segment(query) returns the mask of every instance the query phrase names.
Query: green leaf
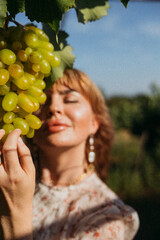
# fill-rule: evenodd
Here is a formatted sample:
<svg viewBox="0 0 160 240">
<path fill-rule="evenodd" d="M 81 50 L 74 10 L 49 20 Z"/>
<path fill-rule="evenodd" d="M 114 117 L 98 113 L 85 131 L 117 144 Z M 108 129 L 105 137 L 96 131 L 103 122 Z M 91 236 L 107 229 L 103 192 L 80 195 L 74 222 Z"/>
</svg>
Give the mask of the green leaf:
<svg viewBox="0 0 160 240">
<path fill-rule="evenodd" d="M 50 42 L 54 45 L 54 49 L 57 50 L 63 49 L 64 47 L 68 45 L 66 38 L 69 36 L 65 31 L 62 31 L 60 30 L 57 35 L 55 31 L 52 31 L 54 30 L 50 27 L 50 23 L 49 25 L 47 24 L 43 24 L 43 29 L 45 33 L 49 36 Z"/>
<path fill-rule="evenodd" d="M 73 7 L 75 0 L 44 0 L 25 0 L 25 6 L 26 14 L 31 21 L 37 20 L 35 21 L 39 22 L 48 23 L 53 27 L 53 30 L 57 31 L 59 27 L 59 22 L 61 21 L 62 17 L 63 14 L 71 8 Z"/>
<path fill-rule="evenodd" d="M 121 1 L 126 8 L 127 6 L 127 5 L 129 1 L 130 0 L 121 0 Z"/>
<path fill-rule="evenodd" d="M 77 13 L 78 21 L 83 23 L 87 23 L 89 21 L 95 21 L 103 17 L 103 16 L 107 15 L 107 11 L 109 7 L 109 5 L 108 0 L 76 0 L 75 3 L 75 8 Z"/>
<path fill-rule="evenodd" d="M 0 27 L 3 27 L 5 22 L 5 18 L 7 14 L 7 1 L 5 0 L 0 0 Z"/>
<path fill-rule="evenodd" d="M 25 0 L 7 0 L 7 8 L 12 17 L 16 17 L 15 16 L 17 13 L 25 11 Z"/>
<path fill-rule="evenodd" d="M 64 49 L 59 51 L 55 51 L 59 56 L 61 60 L 61 63 L 59 67 L 55 68 L 52 67 L 52 71 L 50 76 L 44 80 L 46 80 L 46 89 L 50 88 L 53 84 L 58 78 L 63 76 L 63 74 L 64 70 L 68 68 L 72 68 L 73 66 L 73 62 L 74 64 L 75 57 L 72 52 L 73 48 L 72 47 L 68 45 L 69 46 L 64 47 Z"/>
</svg>

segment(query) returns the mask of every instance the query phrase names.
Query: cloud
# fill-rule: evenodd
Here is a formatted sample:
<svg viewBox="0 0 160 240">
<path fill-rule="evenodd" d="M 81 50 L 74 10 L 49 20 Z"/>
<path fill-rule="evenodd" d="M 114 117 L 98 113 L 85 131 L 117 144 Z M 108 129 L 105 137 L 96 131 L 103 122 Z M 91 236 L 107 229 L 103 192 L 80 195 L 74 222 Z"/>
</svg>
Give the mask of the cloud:
<svg viewBox="0 0 160 240">
<path fill-rule="evenodd" d="M 145 34 L 151 37 L 156 37 L 160 38 L 160 23 L 159 21 L 155 22 L 157 21 L 151 21 L 149 22 L 145 22 L 143 23 L 138 26 L 138 30 L 142 32 L 141 33 Z"/>
</svg>

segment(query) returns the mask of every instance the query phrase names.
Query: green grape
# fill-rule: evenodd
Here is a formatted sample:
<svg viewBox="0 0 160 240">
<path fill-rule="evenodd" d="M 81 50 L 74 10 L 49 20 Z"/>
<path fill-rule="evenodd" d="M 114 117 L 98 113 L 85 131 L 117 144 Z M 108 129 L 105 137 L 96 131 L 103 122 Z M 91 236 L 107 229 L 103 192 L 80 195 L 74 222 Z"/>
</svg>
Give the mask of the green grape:
<svg viewBox="0 0 160 240">
<path fill-rule="evenodd" d="M 16 63 L 12 64 L 11 64 L 8 69 L 8 70 L 10 74 L 13 78 L 19 78 L 23 76 L 24 72 L 23 68 L 18 64 Z"/>
<path fill-rule="evenodd" d="M 34 86 L 38 87 L 38 88 L 43 90 L 44 88 L 45 90 L 46 85 L 45 81 L 40 79 L 38 79 L 34 82 Z"/>
<path fill-rule="evenodd" d="M 14 119 L 13 124 L 15 129 L 20 129 L 21 130 L 21 134 L 24 135 L 26 135 L 27 134 L 29 130 L 29 126 L 26 120 L 22 118 L 18 117 Z"/>
<path fill-rule="evenodd" d="M 36 75 L 36 78 L 42 80 L 44 79 L 44 73 L 40 72 L 39 71 Z"/>
<path fill-rule="evenodd" d="M 39 97 L 43 92 L 41 89 L 33 85 L 29 86 L 29 87 L 27 91 L 27 93 L 34 97 Z"/>
<path fill-rule="evenodd" d="M 40 71 L 40 65 L 38 63 L 34 63 L 32 66 L 32 70 L 37 73 L 38 72 Z"/>
<path fill-rule="evenodd" d="M 26 50 L 25 51 L 28 56 L 32 53 L 33 49 L 29 47 L 28 47 L 24 49 Z"/>
<path fill-rule="evenodd" d="M 6 69 L 0 69 L 0 85 L 4 85 L 9 79 L 9 75 L 10 77 L 9 72 L 7 69 Z"/>
<path fill-rule="evenodd" d="M 35 76 L 27 72 L 25 72 L 24 75 L 27 80 L 28 80 L 29 84 L 33 84 L 36 80 Z"/>
<path fill-rule="evenodd" d="M 33 31 L 29 29 L 30 30 L 25 31 L 24 36 L 24 40 L 27 46 L 32 47 L 30 48 L 34 48 L 38 47 L 39 43 L 38 36 L 33 32 L 35 31 Z"/>
<path fill-rule="evenodd" d="M 44 31 L 40 29 L 35 27 L 36 26 L 27 26 L 27 29 L 29 29 L 35 32 L 38 36 L 40 40 L 45 41 L 49 41 L 49 37 L 46 35 Z"/>
<path fill-rule="evenodd" d="M 0 69 L 4 69 L 5 68 L 5 64 L 1 61 L 0 62 Z"/>
<path fill-rule="evenodd" d="M 59 56 L 55 53 L 53 53 L 53 58 L 50 62 L 51 66 L 54 67 L 58 67 L 60 64 L 60 60 Z"/>
<path fill-rule="evenodd" d="M 25 94 L 24 93 L 20 93 L 18 96 L 18 105 L 24 110 L 29 113 L 30 113 L 34 112 L 35 106 L 31 99 Z"/>
<path fill-rule="evenodd" d="M 4 123 L 8 124 L 12 123 L 15 117 L 15 113 L 11 112 L 8 112 L 4 114 L 3 119 Z"/>
<path fill-rule="evenodd" d="M 12 81 L 19 89 L 24 90 L 28 89 L 30 84 L 26 76 L 25 77 L 25 73 L 23 76 L 17 79 L 12 79 Z"/>
<path fill-rule="evenodd" d="M 0 95 L 4 96 L 5 95 L 8 93 L 9 93 L 10 89 L 10 82 L 8 81 L 7 83 L 1 86 L 0 87 Z"/>
<path fill-rule="evenodd" d="M 14 124 L 4 124 L 2 128 L 5 130 L 5 135 L 3 136 L 2 141 L 4 143 L 9 133 L 15 129 L 16 128 L 12 125 Z"/>
<path fill-rule="evenodd" d="M 54 51 L 54 48 L 52 43 L 44 41 L 39 41 L 39 46 L 37 47 L 45 49 L 52 52 Z"/>
<path fill-rule="evenodd" d="M 44 59 L 40 62 L 40 71 L 45 74 L 47 74 L 51 72 L 51 68 L 49 63 Z"/>
<path fill-rule="evenodd" d="M 16 59 L 16 56 L 14 52 L 8 49 L 2 49 L 0 52 L 0 58 L 3 63 L 7 65 L 11 65 L 11 64 L 15 63 Z"/>
<path fill-rule="evenodd" d="M 17 54 L 18 58 L 23 62 L 26 62 L 28 58 L 28 56 L 26 52 L 24 51 L 26 50 L 19 50 Z"/>
<path fill-rule="evenodd" d="M 41 53 L 37 51 L 33 51 L 29 56 L 29 61 L 32 63 L 40 63 L 42 61 L 43 57 Z"/>
<path fill-rule="evenodd" d="M 12 44 L 12 46 L 13 50 L 18 51 L 22 49 L 22 43 L 19 41 L 14 41 Z"/>
<path fill-rule="evenodd" d="M 37 100 L 38 99 L 30 95 L 27 95 L 30 100 L 34 103 L 34 112 L 38 110 L 40 106 L 39 103 L 39 101 Z"/>
<path fill-rule="evenodd" d="M 3 49 L 7 47 L 7 42 L 5 40 L 1 39 L 0 42 L 0 49 Z"/>
<path fill-rule="evenodd" d="M 35 130 L 31 128 L 29 128 L 29 130 L 26 136 L 28 137 L 26 138 L 33 138 L 34 136 Z"/>
<path fill-rule="evenodd" d="M 54 58 L 54 53 L 51 51 L 49 51 L 43 48 L 38 48 L 38 51 L 42 54 L 44 58 L 47 62 L 51 62 Z"/>
<path fill-rule="evenodd" d="M 30 127 L 34 129 L 39 129 L 41 126 L 41 120 L 36 116 L 32 114 L 28 114 L 25 118 L 25 119 Z"/>
<path fill-rule="evenodd" d="M 41 104 L 45 103 L 46 99 L 47 99 L 47 95 L 43 92 L 39 97 L 36 97 L 39 103 Z"/>
<path fill-rule="evenodd" d="M 5 111 L 11 111 L 15 109 L 18 101 L 18 97 L 16 93 L 14 92 L 11 92 L 7 93 L 4 97 L 2 102 L 2 106 Z"/>
</svg>

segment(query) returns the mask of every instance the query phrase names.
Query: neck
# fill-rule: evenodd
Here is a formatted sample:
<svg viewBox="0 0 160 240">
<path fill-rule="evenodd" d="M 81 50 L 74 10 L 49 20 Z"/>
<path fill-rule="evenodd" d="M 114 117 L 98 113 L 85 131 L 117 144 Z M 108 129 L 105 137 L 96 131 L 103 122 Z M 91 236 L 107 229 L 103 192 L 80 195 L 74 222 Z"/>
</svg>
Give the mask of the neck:
<svg viewBox="0 0 160 240">
<path fill-rule="evenodd" d="M 55 148 L 53 147 L 49 149 L 44 151 L 41 148 L 39 152 L 40 154 L 40 159 L 41 177 L 42 181 L 47 184 L 60 185 L 66 186 L 75 183 L 80 180 L 83 175 L 84 177 L 85 170 L 87 167 L 87 165 L 85 157 L 85 145 L 83 144 L 77 145 L 79 146 L 68 148 Z"/>
</svg>

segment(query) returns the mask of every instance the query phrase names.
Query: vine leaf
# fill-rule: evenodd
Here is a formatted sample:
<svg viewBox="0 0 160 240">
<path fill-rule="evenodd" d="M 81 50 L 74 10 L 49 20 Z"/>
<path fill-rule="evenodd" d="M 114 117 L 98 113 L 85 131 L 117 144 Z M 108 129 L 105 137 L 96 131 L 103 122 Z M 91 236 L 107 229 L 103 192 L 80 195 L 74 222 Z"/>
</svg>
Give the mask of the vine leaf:
<svg viewBox="0 0 160 240">
<path fill-rule="evenodd" d="M 76 0 L 75 3 L 75 8 L 77 13 L 78 21 L 84 23 L 84 24 L 88 22 L 89 21 L 95 21 L 101 18 L 106 15 L 107 15 L 107 13 L 109 6 L 108 0 Z"/>
<path fill-rule="evenodd" d="M 73 7 L 75 0 L 44 0 L 25 0 L 25 9 L 27 17 L 32 21 L 36 20 L 37 22 L 41 22 L 50 24 L 54 31 L 55 30 L 57 32 L 59 28 L 59 23 L 62 19 L 62 15 L 71 8 Z"/>
<path fill-rule="evenodd" d="M 66 39 L 67 39 L 68 35 L 65 31 L 59 31 L 57 35 L 50 26 L 46 24 L 43 24 L 43 29 L 49 37 L 50 38 L 50 42 L 54 45 L 55 51 L 60 58 L 61 62 L 60 66 L 55 68 L 52 67 L 52 71 L 50 76 L 49 77 L 45 79 L 46 83 L 46 89 L 50 88 L 53 84 L 58 78 L 63 76 L 63 74 L 64 70 L 68 68 L 72 68 L 75 59 L 75 55 L 72 53 L 73 49 L 71 46 L 69 46 Z"/>
<path fill-rule="evenodd" d="M 7 14 L 7 0 L 0 0 L 0 27 L 3 27 L 5 22 L 5 18 Z"/>
<path fill-rule="evenodd" d="M 126 8 L 127 6 L 127 5 L 129 1 L 130 0 L 121 0 L 121 1 Z"/>
<path fill-rule="evenodd" d="M 17 13 L 25 11 L 25 0 L 7 0 L 7 7 L 9 12 L 12 17 L 16 17 L 15 16 Z"/>
</svg>

